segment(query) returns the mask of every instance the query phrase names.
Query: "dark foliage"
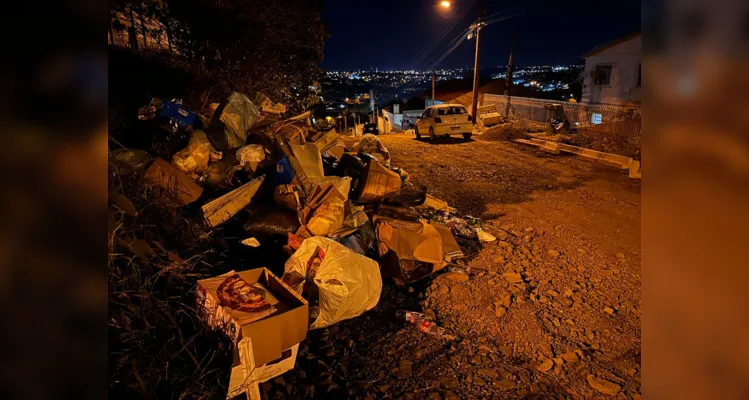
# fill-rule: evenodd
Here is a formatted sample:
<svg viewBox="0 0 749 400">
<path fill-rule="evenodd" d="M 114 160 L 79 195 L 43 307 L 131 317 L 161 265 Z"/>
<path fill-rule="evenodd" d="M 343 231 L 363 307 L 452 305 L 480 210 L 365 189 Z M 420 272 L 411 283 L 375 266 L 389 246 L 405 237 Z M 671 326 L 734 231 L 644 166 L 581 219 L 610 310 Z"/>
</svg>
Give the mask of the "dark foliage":
<svg viewBox="0 0 749 400">
<path fill-rule="evenodd" d="M 261 91 L 275 101 L 286 104 L 292 114 L 304 110 L 316 101 L 315 85 L 322 73 L 316 63 L 321 62 L 326 31 L 321 19 L 322 0 L 298 0 L 264 1 L 255 0 L 221 1 L 190 0 L 165 3 L 153 0 L 138 4 L 119 0 L 110 4 L 110 44 L 136 52 L 140 57 L 149 58 L 149 53 L 158 53 L 157 61 L 164 67 L 145 68 L 137 63 L 113 64 L 110 59 L 110 81 L 135 80 L 157 83 L 162 80 L 174 80 L 171 71 L 178 75 L 185 74 L 190 79 L 182 80 L 184 85 L 179 92 L 193 109 L 200 110 L 207 102 L 216 102 L 234 90 L 252 97 L 255 91 Z"/>
</svg>

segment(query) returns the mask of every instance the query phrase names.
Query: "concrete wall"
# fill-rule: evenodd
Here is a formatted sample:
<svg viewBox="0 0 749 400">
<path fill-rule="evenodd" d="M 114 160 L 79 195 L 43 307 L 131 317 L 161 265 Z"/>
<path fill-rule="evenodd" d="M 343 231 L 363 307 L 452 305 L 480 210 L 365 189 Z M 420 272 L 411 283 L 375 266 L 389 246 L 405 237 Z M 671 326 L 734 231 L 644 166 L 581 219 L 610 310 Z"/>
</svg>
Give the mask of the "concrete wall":
<svg viewBox="0 0 749 400">
<path fill-rule="evenodd" d="M 641 98 L 641 88 L 637 87 L 638 67 L 642 61 L 641 44 L 641 35 L 605 49 L 599 53 L 586 57 L 582 95 L 582 102 L 616 104 L 639 103 Z M 607 65 L 613 65 L 609 85 L 594 85 L 596 65 Z"/>
</svg>

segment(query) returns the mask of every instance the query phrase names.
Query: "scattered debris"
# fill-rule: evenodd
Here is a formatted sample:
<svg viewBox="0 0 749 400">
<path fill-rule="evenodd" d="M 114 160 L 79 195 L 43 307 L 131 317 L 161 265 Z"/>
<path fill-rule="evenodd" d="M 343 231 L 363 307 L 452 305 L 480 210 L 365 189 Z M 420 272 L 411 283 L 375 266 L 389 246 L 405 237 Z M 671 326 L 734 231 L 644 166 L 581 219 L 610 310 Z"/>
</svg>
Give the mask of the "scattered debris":
<svg viewBox="0 0 749 400">
<path fill-rule="evenodd" d="M 403 310 L 396 310 L 396 319 L 412 324 L 417 325 L 421 332 L 448 340 L 454 340 L 456 337 L 447 333 L 445 329 L 436 325 L 429 316 L 421 313 Z"/>
<path fill-rule="evenodd" d="M 480 228 L 476 228 L 476 232 L 479 240 L 482 242 L 492 242 L 496 240 L 497 240 L 497 238 L 485 231 Z"/>
</svg>

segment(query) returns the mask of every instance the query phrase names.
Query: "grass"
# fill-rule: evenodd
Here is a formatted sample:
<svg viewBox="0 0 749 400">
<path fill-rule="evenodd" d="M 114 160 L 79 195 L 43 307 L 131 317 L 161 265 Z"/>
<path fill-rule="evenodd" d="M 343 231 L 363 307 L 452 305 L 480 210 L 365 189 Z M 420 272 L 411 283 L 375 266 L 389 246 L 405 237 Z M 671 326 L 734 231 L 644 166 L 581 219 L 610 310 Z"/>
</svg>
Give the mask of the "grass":
<svg viewBox="0 0 749 400">
<path fill-rule="evenodd" d="M 135 393 L 148 398 L 225 398 L 231 361 L 230 342 L 204 327 L 198 319 L 194 306 L 194 288 L 197 280 L 231 270 L 222 254 L 228 247 L 226 240 L 206 229 L 198 218 L 190 215 L 190 210 L 173 208 L 170 204 L 170 194 L 143 185 L 142 172 L 133 172 L 123 168 L 110 168 L 109 175 L 110 198 L 108 232 L 108 319 L 110 398 L 132 397 Z"/>
</svg>

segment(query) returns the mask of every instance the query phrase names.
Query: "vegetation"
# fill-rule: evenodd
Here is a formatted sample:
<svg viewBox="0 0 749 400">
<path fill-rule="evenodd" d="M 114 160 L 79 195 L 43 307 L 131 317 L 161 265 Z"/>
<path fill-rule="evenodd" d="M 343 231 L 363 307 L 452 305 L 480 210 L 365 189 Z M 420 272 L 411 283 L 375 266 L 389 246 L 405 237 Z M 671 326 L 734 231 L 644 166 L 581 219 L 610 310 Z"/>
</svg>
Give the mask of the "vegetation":
<svg viewBox="0 0 749 400">
<path fill-rule="evenodd" d="M 139 3 L 122 0 L 114 0 L 110 4 L 108 37 L 110 45 L 166 65 L 160 69 L 134 62 L 110 63 L 110 80 L 117 81 L 132 75 L 149 82 L 172 78 L 170 74 L 178 74 L 186 76 L 181 83 L 190 87 L 175 88 L 194 109 L 200 110 L 206 103 L 218 101 L 233 90 L 251 95 L 260 90 L 275 101 L 285 103 L 292 113 L 302 111 L 317 100 L 314 88 L 322 72 L 317 65 L 322 59 L 326 29 L 321 19 L 322 0 L 299 0 L 265 1 L 254 0 L 222 1 L 190 0 L 166 3 L 159 0 L 149 0 Z"/>
</svg>

